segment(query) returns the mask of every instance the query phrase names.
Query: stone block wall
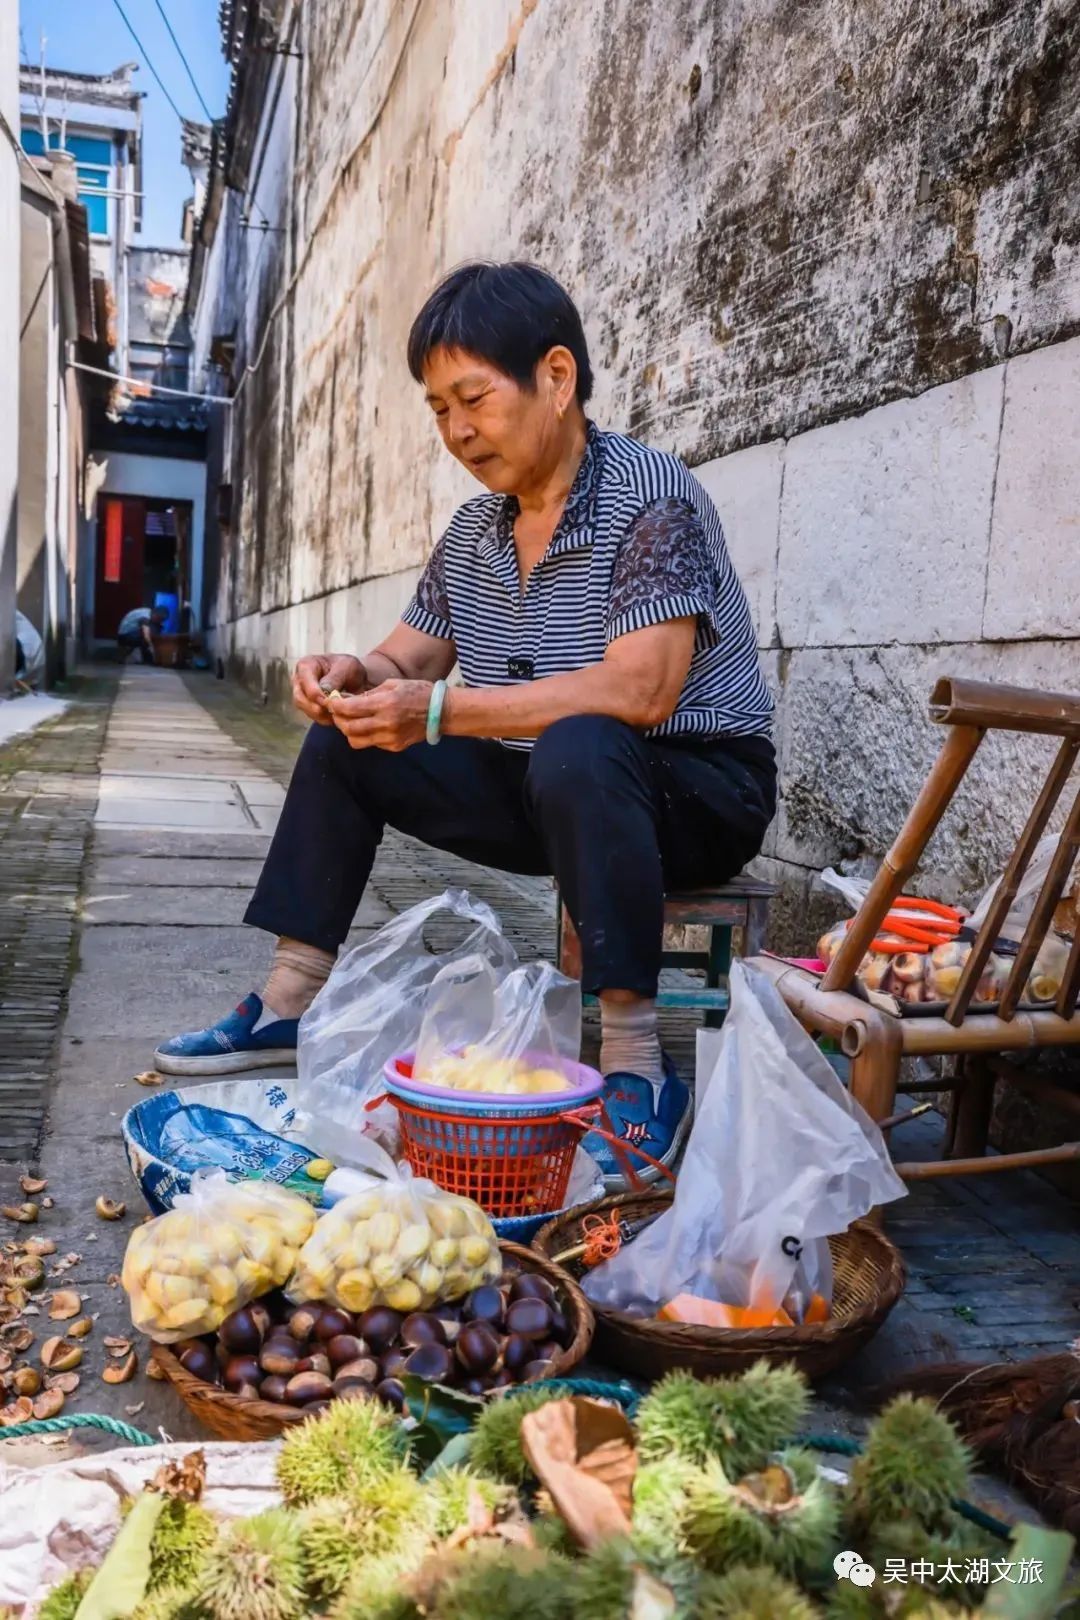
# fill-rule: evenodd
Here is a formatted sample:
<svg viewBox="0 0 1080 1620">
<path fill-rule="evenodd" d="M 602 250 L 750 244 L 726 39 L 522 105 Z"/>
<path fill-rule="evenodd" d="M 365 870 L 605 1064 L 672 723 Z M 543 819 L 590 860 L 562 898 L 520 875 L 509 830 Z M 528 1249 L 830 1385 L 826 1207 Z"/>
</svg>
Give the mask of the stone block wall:
<svg viewBox="0 0 1080 1620">
<path fill-rule="evenodd" d="M 469 7 L 388 0 L 301 0 L 293 45 L 303 56 L 279 58 L 263 106 L 240 108 L 252 127 L 249 194 L 230 199 L 235 216 L 269 219 L 274 234 L 220 230 L 222 320 L 199 311 L 196 332 L 235 331 L 243 389 L 233 420 L 233 529 L 224 548 L 216 611 L 219 646 L 252 683 L 279 692 L 295 656 L 323 645 L 363 648 L 404 604 L 426 552 L 471 484 L 443 453 L 403 359 L 408 323 L 438 274 L 465 257 L 532 257 L 550 267 L 580 300 L 598 375 L 596 419 L 683 455 L 716 496 L 750 598 L 777 698 L 783 803 L 765 858 L 785 882 L 775 942 L 806 947 L 832 910 L 811 897 L 809 874 L 828 861 L 874 861 L 891 839 L 937 747 L 925 698 L 943 671 L 1080 690 L 1077 408 L 1080 379 L 1080 8 L 1066 0 L 821 0 L 669 0 L 484 0 L 482 28 Z M 1000 864 L 1028 806 L 1042 745 L 987 744 L 932 852 L 931 881 L 950 894 L 978 888 Z"/>
</svg>

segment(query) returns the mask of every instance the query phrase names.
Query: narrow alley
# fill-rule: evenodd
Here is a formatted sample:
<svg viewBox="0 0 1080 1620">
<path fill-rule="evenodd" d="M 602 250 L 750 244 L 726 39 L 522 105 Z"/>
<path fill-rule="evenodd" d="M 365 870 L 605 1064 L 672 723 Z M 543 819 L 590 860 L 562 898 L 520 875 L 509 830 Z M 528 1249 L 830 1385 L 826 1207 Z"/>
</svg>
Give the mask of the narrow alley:
<svg viewBox="0 0 1080 1620">
<path fill-rule="evenodd" d="M 241 923 L 246 900 L 269 840 L 302 732 L 230 683 L 138 667 L 88 681 L 63 718 L 0 749 L 3 905 L 11 930 L 5 941 L 0 1082 L 7 1100 L 0 1136 L 0 1196 L 18 1198 L 18 1174 L 32 1168 L 46 1178 L 54 1207 L 42 1210 L 38 1231 L 56 1242 L 58 1258 L 79 1255 L 63 1275 L 96 1320 L 70 1411 L 101 1413 L 182 1439 L 200 1432 L 169 1386 L 138 1375 L 130 1385 L 104 1384 L 105 1338 L 131 1335 L 127 1302 L 116 1280 L 128 1234 L 145 1213 L 123 1151 L 119 1121 L 145 1094 L 133 1078 L 148 1067 L 161 1034 L 199 1026 L 260 980 L 267 958 L 267 941 Z M 1008 1360 L 1063 1348 L 1077 1333 L 1080 1273 L 1072 1208 L 1041 1179 L 1029 1175 L 920 1184 L 888 1220 L 911 1268 L 908 1290 L 870 1350 L 824 1388 L 842 1407 L 906 1367 L 951 1357 Z M 494 905 L 522 956 L 551 954 L 554 910 L 547 880 L 509 878 L 389 834 L 351 939 L 358 940 L 416 899 L 449 886 L 465 886 Z M 934 1157 L 941 1124 L 918 1120 L 903 1129 L 904 1153 Z M 683 1015 L 669 1015 L 666 1044 L 691 1052 L 694 1034 Z M 113 1224 L 96 1218 L 94 1204 L 100 1194 L 127 1202 L 127 1217 Z"/>
</svg>

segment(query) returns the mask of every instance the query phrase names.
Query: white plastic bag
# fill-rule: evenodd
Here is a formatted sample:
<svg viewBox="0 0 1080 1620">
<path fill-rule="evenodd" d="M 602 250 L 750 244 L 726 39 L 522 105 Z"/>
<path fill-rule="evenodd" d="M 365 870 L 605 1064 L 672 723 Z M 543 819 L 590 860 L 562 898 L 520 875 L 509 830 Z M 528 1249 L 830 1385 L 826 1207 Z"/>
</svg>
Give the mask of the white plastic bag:
<svg viewBox="0 0 1080 1620">
<path fill-rule="evenodd" d="M 464 958 L 479 958 L 500 974 L 509 971 L 518 960 L 514 948 L 501 932 L 495 912 L 463 891 L 450 890 L 406 910 L 337 962 L 325 985 L 299 1023 L 296 1135 L 337 1164 L 358 1164 L 357 1146 L 377 1123 L 393 1138 L 397 1118 L 389 1108 L 377 1116 L 365 1115 L 365 1104 L 384 1089 L 382 1067 L 393 1055 L 416 1046 L 427 989 L 445 966 Z M 476 925 L 458 945 L 439 955 L 426 950 L 422 932 L 431 918 L 443 910 Z"/>
<path fill-rule="evenodd" d="M 1005 938 L 1018 943 L 1022 938 L 1035 907 L 1035 903 L 1061 839 L 1061 834 L 1053 833 L 1044 836 L 1036 847 L 1026 871 L 1020 881 L 1006 917 L 999 930 L 999 938 Z M 968 919 L 967 926 L 974 932 L 978 931 L 988 912 L 1002 880 L 1000 875 L 986 890 Z M 1076 884 L 1072 890 L 1067 883 L 1066 894 L 1074 892 Z"/>
<path fill-rule="evenodd" d="M 443 966 L 427 991 L 413 1074 L 438 1083 L 448 1055 L 463 1055 L 461 1083 L 465 1089 L 507 1091 L 515 1089 L 515 1073 L 530 1069 L 551 1075 L 550 1059 L 560 1057 L 577 1062 L 581 1040 L 581 992 L 579 982 L 566 977 L 544 960 L 505 969 L 479 953 Z M 464 1086 L 471 1073 L 477 1078 L 475 1087 Z"/>
<path fill-rule="evenodd" d="M 845 1090 L 822 1054 L 786 1007 L 770 979 L 738 961 L 731 967 L 731 1004 L 716 1065 L 695 1117 L 671 1209 L 586 1279 L 584 1291 L 596 1304 L 651 1315 L 672 1298 L 685 1293 L 732 1305 L 768 1310 L 784 1305 L 798 1321 L 814 1292 L 831 1299 L 831 1265 L 826 1237 L 841 1232 L 875 1206 L 903 1196 L 906 1190 L 892 1167 L 879 1129 Z"/>
</svg>

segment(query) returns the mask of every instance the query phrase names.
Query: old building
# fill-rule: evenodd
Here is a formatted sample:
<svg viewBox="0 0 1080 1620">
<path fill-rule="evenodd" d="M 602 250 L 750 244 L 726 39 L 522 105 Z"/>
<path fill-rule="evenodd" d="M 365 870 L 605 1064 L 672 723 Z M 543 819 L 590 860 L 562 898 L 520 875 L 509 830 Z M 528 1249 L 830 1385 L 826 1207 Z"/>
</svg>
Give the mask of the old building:
<svg viewBox="0 0 1080 1620">
<path fill-rule="evenodd" d="M 21 164 L 18 140 L 18 39 L 17 16 L 13 8 L 0 8 L 0 239 L 10 246 L 0 257 L 0 418 L 10 424 L 18 420 L 20 296 L 20 270 L 18 253 L 9 250 L 19 239 Z M 18 436 L 10 432 L 0 435 L 0 692 L 4 691 L 15 666 L 14 628 L 16 607 Z"/>
<path fill-rule="evenodd" d="M 231 423 L 211 450 L 217 576 L 212 607 L 219 650 L 252 684 L 282 693 L 290 661 L 306 649 L 366 646 L 405 604 L 418 568 L 467 484 L 442 451 L 403 362 L 408 322 L 438 274 L 462 258 L 528 256 L 551 268 L 580 300 L 599 375 L 596 418 L 682 455 L 716 496 L 753 606 L 766 665 L 777 694 L 783 808 L 770 836 L 767 867 L 782 877 L 805 944 L 810 873 L 828 861 L 877 854 L 890 839 L 934 749 L 924 699 L 937 673 L 959 671 L 1076 690 L 1080 502 L 1080 167 L 1080 11 L 1057 0 L 793 4 L 788 0 L 675 0 L 661 7 L 636 0 L 490 0 L 480 29 L 470 8 L 383 0 L 225 0 L 221 19 L 234 82 L 219 158 L 197 226 L 192 312 L 195 375 L 232 395 Z M 933 847 L 942 892 L 969 890 L 995 868 L 1017 829 L 1030 755 L 988 748 L 962 794 L 960 824 Z"/>
<path fill-rule="evenodd" d="M 98 337 L 95 305 L 103 302 L 103 282 L 99 276 L 97 300 L 92 272 L 87 209 L 78 201 L 75 165 L 68 153 L 56 150 L 23 165 L 21 181 L 18 484 L 17 606 L 42 638 L 45 652 L 44 681 L 50 685 L 74 665 L 79 625 L 79 599 L 85 562 L 80 519 L 88 428 L 89 397 L 98 385 L 68 364 L 69 356 L 104 368 L 110 354 L 107 339 Z"/>
</svg>

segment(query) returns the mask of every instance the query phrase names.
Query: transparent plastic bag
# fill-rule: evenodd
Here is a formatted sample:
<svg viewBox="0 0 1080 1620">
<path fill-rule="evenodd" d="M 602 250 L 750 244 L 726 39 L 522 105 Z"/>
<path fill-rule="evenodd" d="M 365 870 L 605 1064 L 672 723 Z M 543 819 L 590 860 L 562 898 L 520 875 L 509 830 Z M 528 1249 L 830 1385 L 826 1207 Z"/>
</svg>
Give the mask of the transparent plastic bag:
<svg viewBox="0 0 1080 1620">
<path fill-rule="evenodd" d="M 350 1312 L 360 1313 L 378 1304 L 405 1312 L 427 1309 L 439 1302 L 455 1299 L 501 1274 L 501 1259 L 494 1229 L 488 1216 L 474 1201 L 444 1191 L 425 1178 L 414 1177 L 406 1165 L 399 1166 L 370 1139 L 363 1144 L 364 1167 L 384 1179 L 367 1190 L 344 1198 L 322 1217 L 299 1253 L 286 1292 L 295 1303 L 328 1302 Z"/>
<path fill-rule="evenodd" d="M 892 1167 L 880 1131 L 840 1083 L 824 1056 L 790 1013 L 770 979 L 739 961 L 731 969 L 732 1001 L 716 1063 L 695 1116 L 671 1209 L 585 1279 L 584 1292 L 598 1305 L 650 1315 L 681 1294 L 768 1314 L 782 1307 L 798 1322 L 815 1294 L 830 1302 L 833 1280 L 827 1236 L 841 1232 L 875 1206 L 904 1196 L 906 1189 Z"/>
<path fill-rule="evenodd" d="M 300 1021 L 298 1040 L 295 1133 L 336 1164 L 363 1164 L 357 1153 L 372 1130 L 395 1143 L 396 1115 L 388 1108 L 365 1116 L 365 1105 L 384 1089 L 383 1066 L 393 1055 L 416 1046 L 426 992 L 441 970 L 463 958 L 484 960 L 493 971 L 508 972 L 518 960 L 515 950 L 502 933 L 495 912 L 463 891 L 449 890 L 403 912 L 337 962 L 322 990 Z M 423 938 L 425 925 L 439 912 L 447 912 L 476 925 L 459 944 L 442 953 L 428 952 Z"/>
<path fill-rule="evenodd" d="M 555 1059 L 578 1060 L 581 1040 L 581 984 L 562 975 L 547 961 L 536 961 L 505 970 L 479 954 L 463 958 L 441 969 L 427 992 L 413 1070 L 418 1079 L 475 1092 L 558 1091 L 565 1082 Z"/>
<path fill-rule="evenodd" d="M 1043 837 L 1035 848 L 1030 863 L 1020 881 L 1006 917 L 999 931 L 999 936 L 1018 943 L 1022 938 L 1035 907 L 1038 896 L 1060 842 L 1061 834 L 1053 833 Z M 1080 891 L 1080 875 L 1066 886 L 1066 892 L 1054 915 L 1053 926 L 1068 936 L 1074 930 Z M 1000 875 L 985 891 L 967 921 L 969 927 L 977 932 L 990 908 L 1002 880 Z"/>
<path fill-rule="evenodd" d="M 214 1331 L 230 1313 L 288 1281 L 300 1250 L 316 1226 L 315 1210 L 304 1198 L 266 1181 L 231 1182 L 221 1170 L 193 1177 L 191 1192 L 178 1195 L 171 1210 L 131 1232 L 120 1276 L 129 1301 L 134 1326 L 158 1342 L 168 1343 Z"/>
</svg>

